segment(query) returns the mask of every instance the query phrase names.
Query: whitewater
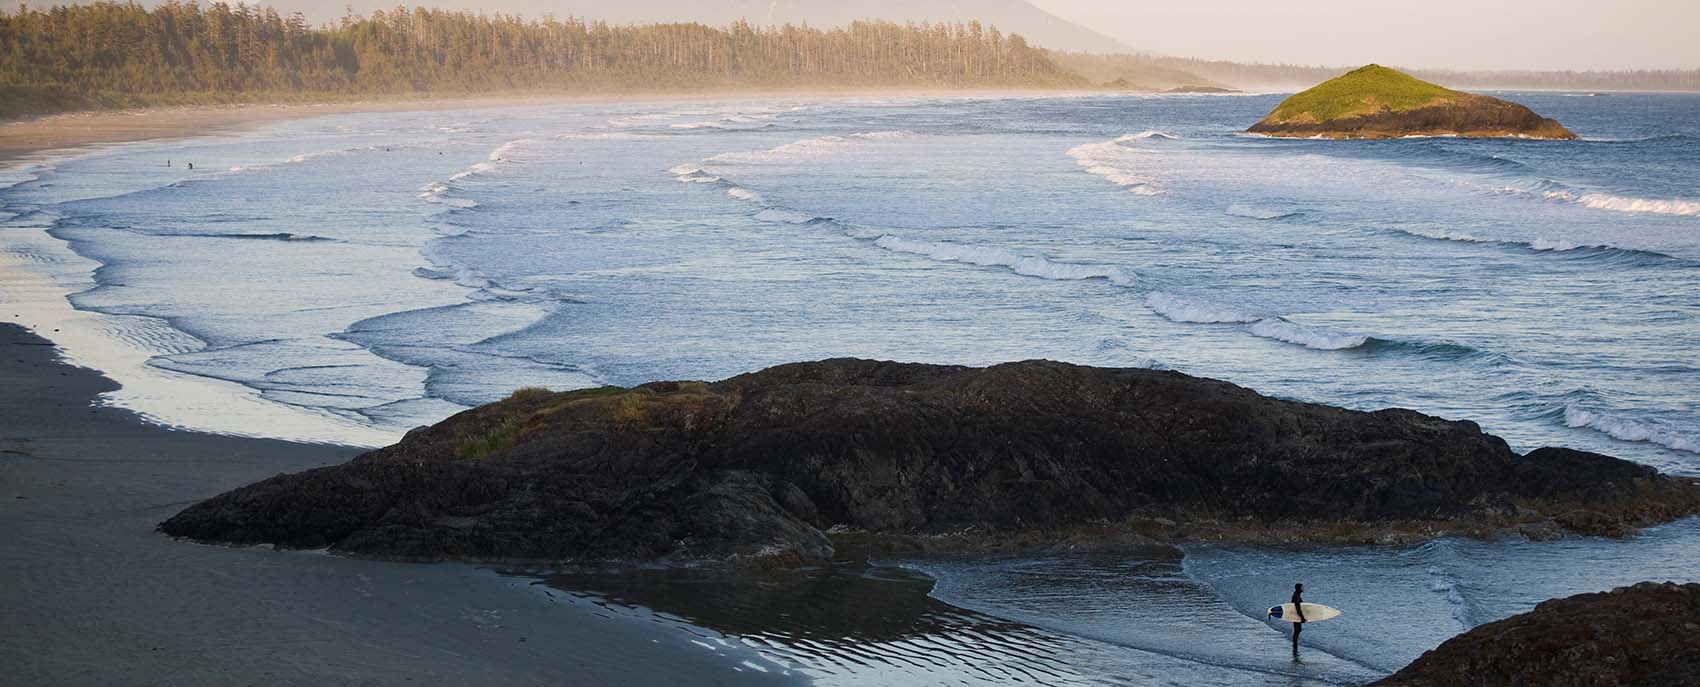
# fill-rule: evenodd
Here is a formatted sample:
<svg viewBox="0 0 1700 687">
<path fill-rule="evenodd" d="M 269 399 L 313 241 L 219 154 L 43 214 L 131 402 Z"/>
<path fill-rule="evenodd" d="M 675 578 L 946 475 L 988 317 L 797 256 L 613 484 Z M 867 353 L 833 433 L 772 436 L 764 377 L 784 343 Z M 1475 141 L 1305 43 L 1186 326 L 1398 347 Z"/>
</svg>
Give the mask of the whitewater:
<svg viewBox="0 0 1700 687">
<path fill-rule="evenodd" d="M 1363 409 L 1399 407 L 1477 422 L 1521 451 L 1551 444 L 1607 453 L 1683 475 L 1700 475 L 1700 96 L 1624 94 L 1587 99 L 1532 93 L 1511 96 L 1579 132 L 1584 141 L 1417 139 L 1365 142 L 1267 139 L 1239 134 L 1281 97 L 813 97 L 759 101 L 605 103 L 339 115 L 270 124 L 249 132 L 46 154 L 0 173 L 0 314 L 54 341 L 71 362 L 103 371 L 123 386 L 102 399 L 164 424 L 210 432 L 371 446 L 527 385 L 564 389 L 680 378 L 715 379 L 783 362 L 845 356 L 970 365 L 1042 357 L 1092 365 L 1156 367 L 1231 381 L 1271 395 Z M 1374 678 L 1460 630 L 1526 609 L 1545 597 L 1646 578 L 1691 579 L 1700 544 L 1697 524 L 1681 521 L 1630 541 L 1488 542 L 1445 540 L 1419 548 L 1301 549 L 1196 548 L 1182 559 L 1104 558 L 906 563 L 938 581 L 933 595 L 954 605 L 1081 640 L 1077 666 L 1100 678 L 1132 670 L 1103 647 L 1125 647 L 1197 684 L 1338 684 Z M 1349 613 L 1307 669 L 1265 662 L 1264 649 L 1281 638 L 1253 612 L 1298 574 L 1330 605 L 1383 603 L 1410 610 L 1402 632 L 1382 630 L 1389 617 Z M 1132 618 L 1191 599 L 1175 624 L 1143 627 Z M 1120 580 L 1114 608 L 1094 610 L 1094 580 Z M 1209 627 L 1216 636 L 1187 638 L 1184 627 Z M 1050 589 L 1039 604 L 1022 592 Z"/>
</svg>

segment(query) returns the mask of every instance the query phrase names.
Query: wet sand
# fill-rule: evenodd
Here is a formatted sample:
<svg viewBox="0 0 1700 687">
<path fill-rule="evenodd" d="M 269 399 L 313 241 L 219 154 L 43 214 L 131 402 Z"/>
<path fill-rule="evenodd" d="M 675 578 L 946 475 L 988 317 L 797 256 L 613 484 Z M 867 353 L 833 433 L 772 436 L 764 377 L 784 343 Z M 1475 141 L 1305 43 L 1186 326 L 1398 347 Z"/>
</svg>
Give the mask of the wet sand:
<svg viewBox="0 0 1700 687">
<path fill-rule="evenodd" d="M 0 163 L 14 162 L 39 153 L 98 145 L 201 136 L 232 131 L 276 121 L 357 112 L 390 112 L 484 107 L 500 105 L 526 105 L 573 101 L 571 97 L 512 96 L 506 97 L 462 98 L 285 104 L 261 104 L 179 107 L 63 113 L 0 121 Z"/>
<path fill-rule="evenodd" d="M 26 685 L 442 684 L 447 685 L 571 684 L 762 684 L 798 682 L 801 678 L 749 669 L 742 662 L 762 659 L 741 647 L 704 647 L 691 626 L 645 613 L 610 613 L 591 603 L 477 566 L 363 561 L 316 553 L 226 548 L 175 541 L 152 531 L 156 523 L 196 500 L 275 474 L 346 461 L 356 449 L 199 434 L 146 425 L 127 411 L 90 405 L 114 384 L 94 372 L 58 363 L 52 344 L 14 325 L 0 323 L 0 615 L 0 683 Z"/>
<path fill-rule="evenodd" d="M 1042 96 L 1050 97 L 1104 95 L 1100 91 L 1010 89 L 1006 90 L 948 89 L 908 89 L 776 90 L 722 90 L 685 92 L 553 94 L 525 93 L 495 94 L 472 97 L 431 97 L 339 102 L 217 105 L 58 113 L 0 121 L 0 164 L 16 162 L 45 152 L 158 139 L 185 138 L 234 131 L 275 121 L 357 112 L 396 112 L 601 102 L 695 101 L 864 97 L 929 97 L 960 98 Z"/>
</svg>

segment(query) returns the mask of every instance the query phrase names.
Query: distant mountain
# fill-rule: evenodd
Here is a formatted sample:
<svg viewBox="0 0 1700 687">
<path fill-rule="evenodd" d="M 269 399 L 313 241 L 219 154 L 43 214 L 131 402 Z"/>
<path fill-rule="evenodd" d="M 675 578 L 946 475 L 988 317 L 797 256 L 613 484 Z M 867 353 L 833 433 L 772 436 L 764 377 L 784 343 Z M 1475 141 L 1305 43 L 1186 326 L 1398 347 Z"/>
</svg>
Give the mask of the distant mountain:
<svg viewBox="0 0 1700 687">
<path fill-rule="evenodd" d="M 1131 48 L 1109 37 L 1046 12 L 1024 0 L 752 0 L 448 0 L 428 2 L 395 0 L 258 0 L 283 12 L 300 11 L 313 23 L 335 22 L 349 9 L 361 15 L 403 4 L 491 13 L 517 14 L 534 19 L 549 15 L 624 24 L 696 22 L 720 27 L 743 19 L 756 25 L 806 24 L 818 28 L 831 28 L 864 19 L 881 19 L 901 23 L 907 21 L 965 23 L 973 21 L 1024 37 L 1030 44 L 1052 49 L 1096 53 L 1131 52 Z M 53 5 L 55 0 L 26 0 L 30 7 Z M 143 5 L 155 6 L 159 0 L 144 0 Z"/>
</svg>

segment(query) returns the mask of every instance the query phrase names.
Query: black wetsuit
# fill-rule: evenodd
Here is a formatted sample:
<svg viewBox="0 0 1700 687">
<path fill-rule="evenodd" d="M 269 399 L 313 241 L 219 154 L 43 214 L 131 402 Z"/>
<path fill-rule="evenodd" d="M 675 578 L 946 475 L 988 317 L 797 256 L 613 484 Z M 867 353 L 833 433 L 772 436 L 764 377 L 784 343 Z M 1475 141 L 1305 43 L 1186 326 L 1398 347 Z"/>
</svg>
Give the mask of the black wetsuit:
<svg viewBox="0 0 1700 687">
<path fill-rule="evenodd" d="M 1296 653 L 1300 634 L 1302 630 L 1303 623 L 1306 621 L 1302 610 L 1302 591 L 1295 589 L 1291 602 L 1294 607 L 1297 619 L 1293 624 L 1293 630 L 1292 639 L 1293 649 Z"/>
</svg>

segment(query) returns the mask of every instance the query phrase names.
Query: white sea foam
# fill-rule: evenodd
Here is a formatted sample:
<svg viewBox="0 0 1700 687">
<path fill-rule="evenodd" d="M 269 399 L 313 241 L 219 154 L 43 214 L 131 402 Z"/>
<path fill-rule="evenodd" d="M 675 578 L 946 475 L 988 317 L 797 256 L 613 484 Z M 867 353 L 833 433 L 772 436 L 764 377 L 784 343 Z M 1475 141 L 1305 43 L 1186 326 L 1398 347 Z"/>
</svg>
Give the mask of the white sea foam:
<svg viewBox="0 0 1700 687">
<path fill-rule="evenodd" d="M 1269 317 L 1253 323 L 1249 330 L 1255 335 L 1320 350 L 1338 350 L 1355 348 L 1364 345 L 1369 338 L 1365 336 L 1331 331 L 1299 324 L 1281 317 Z"/>
<path fill-rule="evenodd" d="M 1162 189 L 1148 177 L 1131 168 L 1130 156 L 1136 154 L 1134 144 L 1149 140 L 1177 140 L 1179 136 L 1159 131 L 1147 131 L 1137 134 L 1125 135 L 1110 141 L 1078 145 L 1068 150 L 1067 154 L 1089 173 L 1099 176 L 1116 185 L 1126 188 L 1134 194 L 1150 196 L 1162 193 Z"/>
<path fill-rule="evenodd" d="M 756 164 L 841 152 L 855 145 L 859 141 L 886 141 L 907 138 L 917 135 L 908 131 L 875 131 L 842 135 L 828 135 L 799 140 L 764 150 L 722 153 L 705 159 L 703 163 Z"/>
<path fill-rule="evenodd" d="M 442 182 L 431 182 L 419 188 L 416 196 L 428 202 L 448 205 L 452 207 L 467 208 L 476 207 L 477 203 L 471 199 L 457 198 L 448 195 L 453 189 L 449 184 Z"/>
<path fill-rule="evenodd" d="M 1459 583 L 1438 566 L 1430 566 L 1427 571 L 1431 576 L 1430 591 L 1444 595 L 1452 610 L 1453 617 L 1465 629 L 1473 627 L 1469 614 L 1467 604 L 1461 592 Z"/>
<path fill-rule="evenodd" d="M 1689 216 L 1700 216 L 1700 201 L 1676 199 L 1655 199 L 1619 196 L 1596 192 L 1580 192 L 1569 190 L 1546 191 L 1542 195 L 1547 199 L 1569 202 L 1595 209 L 1629 213 Z"/>
<path fill-rule="evenodd" d="M 1163 317 L 1172 321 L 1186 323 L 1248 323 L 1260 320 L 1260 316 L 1231 308 L 1206 300 L 1158 291 L 1147 295 L 1146 302 L 1149 307 Z"/>
<path fill-rule="evenodd" d="M 708 172 L 697 165 L 681 164 L 667 170 L 674 175 L 678 181 L 686 183 L 714 183 L 722 181 L 721 177 L 716 176 Z"/>
<path fill-rule="evenodd" d="M 1406 233 L 1416 236 L 1433 239 L 1475 243 L 1480 242 L 1492 242 L 1492 240 L 1480 238 L 1468 233 L 1449 230 L 1437 230 L 1403 229 Z"/>
<path fill-rule="evenodd" d="M 731 187 L 726 190 L 727 195 L 737 199 L 755 203 L 764 203 L 764 197 L 758 192 L 740 187 Z"/>
<path fill-rule="evenodd" d="M 773 120 L 778 117 L 778 113 L 736 113 L 723 116 L 716 119 L 691 122 L 675 123 L 669 124 L 669 128 L 683 130 L 707 129 L 730 130 L 743 130 L 763 128 L 775 125 Z"/>
<path fill-rule="evenodd" d="M 1593 429 L 1623 441 L 1655 443 L 1672 449 L 1693 453 L 1700 453 L 1700 428 L 1684 428 L 1659 418 L 1633 418 L 1606 412 L 1587 409 L 1574 402 L 1566 403 L 1564 415 L 1566 426 Z"/>
<path fill-rule="evenodd" d="M 264 398 L 259 390 L 234 382 L 165 369 L 152 364 L 154 357 L 201 349 L 204 343 L 156 318 L 73 309 L 66 295 L 95 288 L 93 274 L 99 263 L 73 253 L 65 243 L 41 230 L 4 232 L 5 249 L 0 251 L 0 299 L 15 322 L 52 341 L 69 364 L 97 370 L 120 385 L 118 389 L 100 394 L 100 404 L 133 410 L 147 420 L 168 426 L 189 428 L 212 433 L 379 447 L 397 440 L 399 432 L 372 427 L 328 411 L 282 404 Z M 27 254 L 52 256 L 52 260 L 21 261 L 16 256 Z"/>
<path fill-rule="evenodd" d="M 522 148 L 529 144 L 536 142 L 535 139 L 527 138 L 521 138 L 504 143 L 490 152 L 487 158 L 490 162 L 505 162 L 509 160 L 512 155 Z"/>
<path fill-rule="evenodd" d="M 1102 279 L 1118 285 L 1127 286 L 1134 284 L 1134 276 L 1119 267 L 1108 265 L 1060 262 L 1050 260 L 1041 256 L 1024 254 L 1001 248 L 991 248 L 944 242 L 917 241 L 886 234 L 875 241 L 875 245 L 893 251 L 920 255 L 936 260 L 987 266 L 1005 267 L 1018 274 L 1046 279 L 1071 281 L 1095 279 Z"/>
<path fill-rule="evenodd" d="M 1532 249 L 1540 251 L 1553 251 L 1558 252 L 1574 250 L 1585 246 L 1571 241 L 1538 238 L 1528 244 Z"/>
<path fill-rule="evenodd" d="M 649 135 L 638 133 L 622 131 L 585 131 L 581 132 L 569 132 L 554 136 L 555 140 L 572 141 L 623 141 L 660 140 L 660 136 Z"/>
</svg>

